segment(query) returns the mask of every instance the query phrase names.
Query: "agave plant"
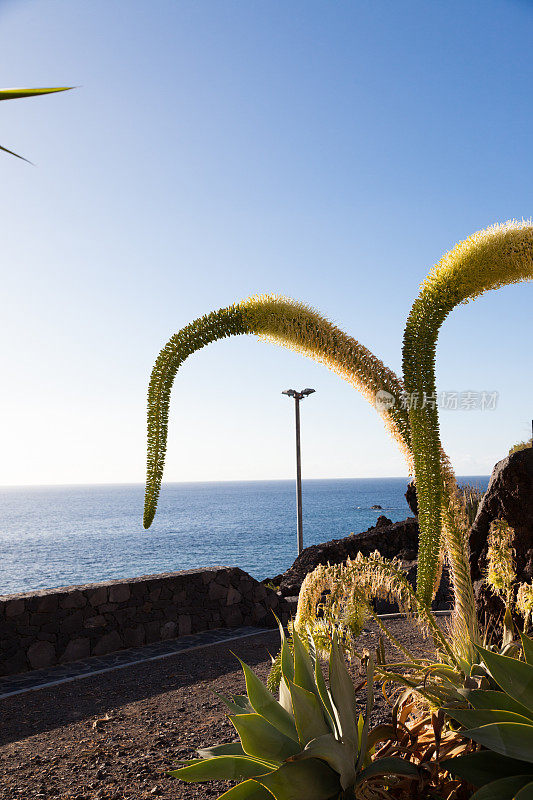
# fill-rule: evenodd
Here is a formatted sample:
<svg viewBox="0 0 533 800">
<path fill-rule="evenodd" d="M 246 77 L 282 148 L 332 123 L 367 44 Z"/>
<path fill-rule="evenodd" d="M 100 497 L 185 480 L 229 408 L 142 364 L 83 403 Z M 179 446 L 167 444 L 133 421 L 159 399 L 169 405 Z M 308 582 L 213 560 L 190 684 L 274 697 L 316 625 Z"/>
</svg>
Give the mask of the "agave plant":
<svg viewBox="0 0 533 800">
<path fill-rule="evenodd" d="M 17 89 L 0 89 L 0 101 L 14 99 L 36 96 L 64 91 L 65 91 L 74 87 L 58 87 L 54 88 Z M 24 157 L 0 145 L 0 150 L 12 155 L 23 160 L 28 161 Z"/>
<path fill-rule="evenodd" d="M 315 311 L 298 302 L 274 295 L 256 296 L 203 317 L 184 328 L 171 338 L 158 357 L 151 376 L 148 397 L 148 450 L 144 524 L 147 529 L 154 519 L 164 466 L 171 387 L 178 368 L 190 354 L 213 341 L 233 335 L 256 334 L 261 338 L 290 348 L 321 362 L 351 383 L 375 406 L 406 458 L 409 471 L 415 475 L 419 504 L 420 541 L 417 592 L 419 604 L 429 607 L 436 585 L 442 560 L 443 546 L 450 564 L 456 597 L 456 636 L 465 643 L 465 657 L 473 659 L 473 645 L 480 640 L 469 568 L 466 538 L 469 526 L 467 511 L 458 491 L 452 469 L 440 442 L 434 363 L 438 333 L 443 322 L 456 305 L 475 298 L 490 289 L 533 278 L 533 224 L 511 221 L 476 233 L 447 253 L 429 274 L 411 310 L 405 329 L 403 349 L 403 381 L 361 344 L 341 331 Z M 391 396 L 392 403 L 375 404 L 377 392 L 384 392 Z M 404 404 L 402 397 L 415 400 Z"/>
<path fill-rule="evenodd" d="M 248 694 L 222 698 L 231 713 L 229 717 L 241 741 L 198 750 L 199 758 L 183 763 L 171 775 L 190 782 L 213 780 L 242 780 L 237 785 L 224 793 L 219 800 L 349 800 L 376 797 L 376 788 L 380 797 L 387 798 L 386 788 L 395 783 L 395 776 L 407 776 L 416 779 L 419 774 L 415 765 L 401 758 L 393 757 L 370 761 L 376 742 L 394 737 L 394 729 L 388 724 L 370 729 L 370 715 L 373 703 L 373 662 L 368 662 L 366 679 L 367 695 L 365 715 L 359 714 L 354 687 L 335 636 L 332 641 L 329 662 L 329 690 L 311 639 L 308 652 L 299 636 L 294 633 L 292 653 L 281 626 L 281 679 L 278 701 L 249 667 L 241 661 Z"/>
<path fill-rule="evenodd" d="M 473 709 L 446 709 L 448 715 L 465 727 L 462 735 L 487 748 L 473 753 L 442 762 L 442 766 L 452 774 L 461 777 L 479 788 L 471 800 L 531 800 L 533 796 L 533 640 L 521 634 L 522 645 L 525 661 L 498 654 L 481 647 L 477 648 L 487 675 L 490 679 L 494 688 L 487 689 L 465 690 L 464 694 Z"/>
</svg>

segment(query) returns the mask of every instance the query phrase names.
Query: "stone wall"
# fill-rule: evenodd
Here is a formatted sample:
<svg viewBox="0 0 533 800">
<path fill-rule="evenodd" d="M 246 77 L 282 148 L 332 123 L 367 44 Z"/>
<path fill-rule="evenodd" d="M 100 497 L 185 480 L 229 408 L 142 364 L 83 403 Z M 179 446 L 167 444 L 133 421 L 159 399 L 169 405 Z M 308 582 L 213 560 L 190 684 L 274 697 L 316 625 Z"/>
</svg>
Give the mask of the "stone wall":
<svg viewBox="0 0 533 800">
<path fill-rule="evenodd" d="M 119 580 L 27 593 L 0 596 L 0 675 L 18 673 L 168 639 L 208 629 L 247 625 L 272 626 L 276 623 L 272 611 L 286 619 L 287 615 L 286 602 L 275 593 L 238 568 L 217 567 L 138 577 L 130 580 Z"/>
</svg>

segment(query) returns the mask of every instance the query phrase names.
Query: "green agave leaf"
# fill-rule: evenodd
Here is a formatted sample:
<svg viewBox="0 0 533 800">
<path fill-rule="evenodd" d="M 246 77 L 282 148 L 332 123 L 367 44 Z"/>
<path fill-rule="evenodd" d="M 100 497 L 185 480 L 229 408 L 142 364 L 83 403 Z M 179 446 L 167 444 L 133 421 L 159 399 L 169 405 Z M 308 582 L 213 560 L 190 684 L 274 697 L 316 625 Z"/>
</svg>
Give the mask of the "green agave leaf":
<svg viewBox="0 0 533 800">
<path fill-rule="evenodd" d="M 315 681 L 321 702 L 322 702 L 326 720 L 333 734 L 338 738 L 340 737 L 340 731 L 336 723 L 335 716 L 331 699 L 330 693 L 327 688 L 321 666 L 317 657 L 315 664 Z"/>
<path fill-rule="evenodd" d="M 282 674 L 285 679 L 294 680 L 294 658 L 287 641 L 281 621 L 276 616 L 276 618 L 280 632 L 281 642 L 281 660 Z"/>
<path fill-rule="evenodd" d="M 359 783 L 372 777 L 383 775 L 402 775 L 416 777 L 419 775 L 418 770 L 414 764 L 399 758 L 391 757 L 384 757 L 376 760 L 368 767 L 358 774 L 357 782 Z"/>
<path fill-rule="evenodd" d="M 279 688 L 279 703 L 287 712 L 293 716 L 292 700 L 291 698 L 290 691 L 284 678 L 282 677 L 280 681 Z"/>
<path fill-rule="evenodd" d="M 311 633 L 308 630 L 307 634 L 307 638 L 309 647 L 309 654 L 313 670 L 315 670 L 317 659 L 316 647 L 314 639 Z"/>
<path fill-rule="evenodd" d="M 462 690 L 461 693 L 475 709 L 498 709 L 507 711 L 527 717 L 533 720 L 533 712 L 511 698 L 505 692 L 493 690 L 477 690 Z"/>
<path fill-rule="evenodd" d="M 0 90 L 0 101 L 5 100 L 15 99 L 35 96 L 65 91 L 75 87 L 59 87 L 57 88 L 18 89 L 4 89 Z M 0 150 L 16 157 L 28 163 L 32 163 L 27 159 L 6 147 L 0 146 Z"/>
<path fill-rule="evenodd" d="M 337 713 L 343 740 L 352 742 L 357 750 L 357 721 L 358 710 L 354 687 L 343 657 L 340 653 L 336 634 L 332 642 L 329 667 L 330 679 L 330 689 L 334 706 Z"/>
<path fill-rule="evenodd" d="M 367 744 L 371 713 L 374 701 L 374 662 L 372 658 L 369 658 L 366 675 L 367 681 L 367 688 L 366 711 L 359 740 L 359 754 L 356 768 L 358 771 L 362 768 L 364 759 L 367 755 Z"/>
<path fill-rule="evenodd" d="M 240 742 L 231 742 L 233 743 L 220 744 L 196 750 L 201 760 L 204 759 L 225 755 L 239 755 L 244 756 L 245 754 Z"/>
<path fill-rule="evenodd" d="M 497 780 L 484 786 L 472 795 L 471 800 L 519 800 L 532 800 L 533 796 L 533 774 L 528 775 L 518 775 Z M 523 790 L 529 787 L 527 794 L 522 794 Z"/>
<path fill-rule="evenodd" d="M 477 645 L 478 650 L 496 683 L 515 700 L 533 711 L 533 665 L 528 664 L 521 661 L 494 653 Z"/>
<path fill-rule="evenodd" d="M 520 631 L 520 636 L 525 660 L 528 665 L 533 665 L 533 640 L 526 635 Z"/>
<path fill-rule="evenodd" d="M 505 722 L 518 723 L 533 726 L 533 722 L 528 718 L 518 714 L 504 710 L 494 709 L 487 709 L 473 710 L 444 708 L 443 710 L 451 717 L 457 721 L 465 728 L 476 728 L 494 723 L 500 723 Z"/>
<path fill-rule="evenodd" d="M 12 155 L 31 164 L 32 162 L 20 155 L 0 145 L 0 150 L 7 153 Z"/>
<path fill-rule="evenodd" d="M 5 100 L 23 98 L 59 92 L 66 91 L 76 87 L 57 87 L 55 88 L 16 89 L 4 89 L 0 90 L 0 101 Z"/>
<path fill-rule="evenodd" d="M 255 781 L 256 780 L 249 779 L 230 789 L 219 797 L 218 800 L 272 800 L 273 795 L 266 789 Z"/>
<path fill-rule="evenodd" d="M 321 736 L 308 743 L 303 751 L 287 760 L 291 762 L 312 758 L 317 758 L 327 762 L 329 766 L 339 774 L 342 789 L 344 790 L 355 783 L 356 775 L 354 760 L 354 753 L 351 747 L 343 744 L 334 738 L 333 734 L 328 734 Z"/>
<path fill-rule="evenodd" d="M 464 735 L 492 750 L 503 755 L 533 763 L 533 725 L 527 725 L 509 722 L 486 724 L 481 727 L 464 731 Z"/>
<path fill-rule="evenodd" d="M 293 716 L 279 703 L 255 674 L 251 668 L 239 659 L 244 672 L 248 697 L 253 710 L 264 717 L 276 728 L 290 738 L 298 742 L 298 734 Z"/>
<path fill-rule="evenodd" d="M 308 653 L 295 630 L 293 633 L 294 655 L 294 683 L 311 693 L 318 694 L 314 676 L 314 668 Z"/>
<path fill-rule="evenodd" d="M 507 606 L 504 616 L 503 621 L 503 630 L 502 643 L 504 647 L 510 645 L 514 639 L 515 627 L 513 622 L 511 610 L 509 606 Z"/>
<path fill-rule="evenodd" d="M 267 761 L 281 761 L 288 757 L 296 754 L 300 749 L 299 744 L 279 731 L 259 714 L 231 715 L 229 718 L 235 727 L 240 737 L 244 751 L 247 755 Z"/>
<path fill-rule="evenodd" d="M 521 648 L 517 642 L 513 640 L 502 647 L 500 651 L 500 655 L 508 656 L 512 658 L 520 658 L 520 654 Z"/>
<path fill-rule="evenodd" d="M 312 740 L 329 733 L 329 728 L 324 717 L 321 702 L 314 693 L 308 691 L 295 683 L 290 682 L 289 687 L 291 695 L 296 725 L 301 746 L 303 747 Z"/>
<path fill-rule="evenodd" d="M 258 777 L 256 781 L 269 790 L 277 800 L 329 800 L 337 797 L 341 789 L 338 774 L 331 769 L 325 762 L 318 759 L 310 759 L 302 761 L 285 764 L 277 770 L 265 776 Z"/>
<path fill-rule="evenodd" d="M 528 762 L 513 759 L 487 750 L 482 750 L 442 761 L 441 766 L 453 775 L 466 780 L 478 788 L 493 781 L 519 774 L 527 774 L 531 767 Z"/>
<path fill-rule="evenodd" d="M 234 695 L 229 698 L 214 690 L 215 695 L 224 703 L 233 714 L 252 713 L 255 711 L 249 702 L 247 695 Z"/>
<path fill-rule="evenodd" d="M 533 775 L 529 775 L 531 782 L 527 784 L 522 788 L 518 791 L 514 797 L 514 800 L 533 800 Z"/>
<path fill-rule="evenodd" d="M 194 782 L 210 780 L 233 780 L 241 778 L 250 778 L 267 773 L 277 768 L 277 764 L 272 766 L 260 760 L 244 756 L 236 756 L 226 755 L 203 760 L 188 766 L 182 767 L 169 773 L 173 777 L 177 777 L 186 782 Z"/>
</svg>

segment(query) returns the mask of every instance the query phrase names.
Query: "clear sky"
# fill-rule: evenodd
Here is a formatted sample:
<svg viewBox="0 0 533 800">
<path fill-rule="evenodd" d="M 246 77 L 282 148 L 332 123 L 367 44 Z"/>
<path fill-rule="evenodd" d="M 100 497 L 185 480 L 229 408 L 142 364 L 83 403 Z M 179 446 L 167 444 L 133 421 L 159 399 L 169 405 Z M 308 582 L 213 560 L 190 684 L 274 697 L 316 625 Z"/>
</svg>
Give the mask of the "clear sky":
<svg viewBox="0 0 533 800">
<path fill-rule="evenodd" d="M 0 154 L 0 250 L 2 306 L 0 484 L 23 484 L 144 481 L 145 462 L 145 397 L 152 362 L 169 336 L 195 317 L 257 292 L 279 292 L 311 303 L 400 373 L 402 332 L 409 308 L 428 269 L 457 241 L 490 223 L 533 214 L 533 61 L 531 57 L 533 3 L 522 0 L 109 0 L 0 0 L 1 86 L 78 85 L 72 93 L 0 104 L 0 143 L 30 158 L 36 167 Z M 166 478 L 177 481 L 286 478 L 294 476 L 293 405 L 280 391 L 308 386 L 318 390 L 302 407 L 303 471 L 307 478 L 405 475 L 407 470 L 373 409 L 325 368 L 273 346 L 243 337 L 214 344 L 187 361 L 174 386 Z M 497 410 L 442 412 L 442 439 L 459 474 L 486 474 L 514 442 L 528 437 L 533 409 L 531 338 L 533 286 L 527 283 L 493 293 L 453 313 L 441 332 L 437 362 L 439 390 L 499 391 Z"/>
</svg>

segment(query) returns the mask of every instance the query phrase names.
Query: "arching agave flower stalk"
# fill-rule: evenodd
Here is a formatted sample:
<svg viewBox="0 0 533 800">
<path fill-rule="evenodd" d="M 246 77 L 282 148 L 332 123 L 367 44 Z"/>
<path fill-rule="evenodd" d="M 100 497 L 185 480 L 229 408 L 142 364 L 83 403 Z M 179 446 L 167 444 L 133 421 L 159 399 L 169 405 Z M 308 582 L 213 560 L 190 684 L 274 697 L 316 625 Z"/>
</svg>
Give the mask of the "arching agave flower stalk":
<svg viewBox="0 0 533 800">
<path fill-rule="evenodd" d="M 210 343 L 226 337 L 244 334 L 255 334 L 263 339 L 299 352 L 324 364 L 357 388 L 369 402 L 374 403 L 378 391 L 383 391 L 399 400 L 405 389 L 396 375 L 366 348 L 308 306 L 285 297 L 267 295 L 252 297 L 239 303 L 206 315 L 182 329 L 172 337 L 160 353 L 153 369 L 148 391 L 148 434 L 147 479 L 144 514 L 144 527 L 149 528 L 155 515 L 164 466 L 168 426 L 168 417 L 171 389 L 178 369 L 188 356 Z M 409 413 L 397 402 L 392 405 L 377 408 L 390 432 L 406 458 L 410 472 L 413 464 L 410 446 Z"/>
<path fill-rule="evenodd" d="M 403 367 L 405 388 L 408 397 L 417 399 L 418 403 L 411 402 L 409 412 L 411 443 L 414 459 L 419 508 L 420 537 L 417 592 L 420 602 L 429 605 L 432 597 L 441 546 L 441 532 L 444 526 L 447 551 L 451 566 L 456 593 L 465 609 L 458 609 L 466 617 L 472 613 L 473 603 L 469 567 L 461 525 L 454 524 L 448 508 L 454 503 L 454 485 L 448 465 L 443 461 L 439 433 L 438 409 L 435 401 L 435 358 L 438 333 L 447 316 L 458 304 L 467 302 L 492 289 L 533 278 L 533 225 L 529 222 L 511 221 L 480 231 L 458 244 L 439 261 L 423 282 L 420 293 L 413 305 L 406 324 L 403 348 Z"/>
</svg>

